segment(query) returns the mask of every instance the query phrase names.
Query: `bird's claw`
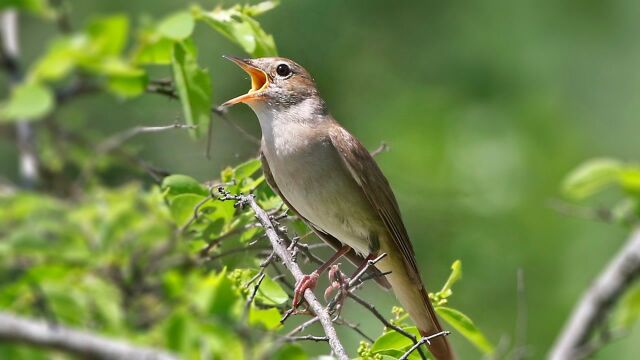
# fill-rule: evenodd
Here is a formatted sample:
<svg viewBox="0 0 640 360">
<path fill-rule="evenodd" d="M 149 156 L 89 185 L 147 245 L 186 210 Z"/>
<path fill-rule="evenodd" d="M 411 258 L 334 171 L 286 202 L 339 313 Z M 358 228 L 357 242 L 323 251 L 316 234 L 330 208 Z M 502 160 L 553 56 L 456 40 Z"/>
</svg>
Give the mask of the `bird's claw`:
<svg viewBox="0 0 640 360">
<path fill-rule="evenodd" d="M 337 302 L 337 306 L 339 309 L 346 298 L 348 292 L 349 280 L 340 270 L 338 265 L 333 265 L 330 269 L 328 273 L 329 279 L 330 284 L 325 291 L 324 294 L 325 302 L 331 296 L 334 291 L 339 291 Z"/>
<path fill-rule="evenodd" d="M 305 275 L 300 279 L 296 285 L 294 292 L 294 296 L 292 304 L 294 308 L 298 307 L 304 298 L 304 294 L 307 289 L 311 289 L 311 290 L 315 289 L 319 275 L 315 270 L 312 274 Z"/>
</svg>

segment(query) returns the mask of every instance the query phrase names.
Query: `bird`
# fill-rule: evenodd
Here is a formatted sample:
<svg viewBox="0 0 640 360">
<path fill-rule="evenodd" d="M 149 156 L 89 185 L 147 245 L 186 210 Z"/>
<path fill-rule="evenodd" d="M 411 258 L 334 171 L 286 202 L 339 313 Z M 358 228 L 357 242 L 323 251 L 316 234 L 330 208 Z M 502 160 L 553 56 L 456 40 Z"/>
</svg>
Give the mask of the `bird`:
<svg viewBox="0 0 640 360">
<path fill-rule="evenodd" d="M 329 269 L 341 256 L 346 256 L 362 269 L 368 261 L 384 253 L 386 257 L 375 264 L 377 271 L 387 275 L 378 281 L 382 286 L 390 288 L 415 324 L 423 338 L 443 331 L 420 274 L 415 253 L 402 219 L 398 203 L 387 179 L 371 155 L 359 140 L 337 122 L 329 112 L 326 103 L 320 95 L 313 77 L 298 63 L 282 57 L 270 57 L 247 59 L 230 56 L 223 56 L 241 67 L 251 77 L 251 90 L 224 103 L 224 108 L 241 103 L 248 105 L 257 116 L 262 133 L 260 157 L 266 181 L 294 214 L 298 215 L 320 238 L 338 250 L 327 262 L 297 282 L 293 302 L 294 307 L 298 305 L 307 289 L 312 291 L 320 274 Z M 430 339 L 429 351 L 438 360 L 455 359 L 452 349 L 445 335 Z"/>
</svg>

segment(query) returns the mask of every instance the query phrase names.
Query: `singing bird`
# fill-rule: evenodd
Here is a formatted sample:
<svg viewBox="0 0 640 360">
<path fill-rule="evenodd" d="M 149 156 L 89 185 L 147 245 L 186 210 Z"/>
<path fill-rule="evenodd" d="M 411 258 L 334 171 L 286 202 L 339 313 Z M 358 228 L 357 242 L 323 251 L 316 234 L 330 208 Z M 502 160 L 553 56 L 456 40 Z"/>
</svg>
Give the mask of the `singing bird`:
<svg viewBox="0 0 640 360">
<path fill-rule="evenodd" d="M 294 298 L 294 306 L 298 306 L 304 292 L 315 287 L 317 277 L 343 255 L 362 266 L 383 252 L 388 255 L 375 265 L 380 272 L 391 272 L 378 282 L 390 287 L 417 327 L 422 336 L 429 336 L 443 331 L 422 281 L 411 242 L 402 220 L 398 204 L 387 180 L 373 158 L 361 143 L 331 116 L 316 87 L 314 79 L 303 67 L 291 60 L 277 57 L 244 59 L 226 56 L 251 76 L 251 88 L 248 93 L 227 101 L 223 106 L 244 103 L 251 107 L 257 116 L 262 130 L 261 159 L 266 180 L 292 211 L 307 223 L 319 237 L 338 250 L 326 263 L 297 283 Z M 431 340 L 429 351 L 439 360 L 454 359 L 453 353 L 446 337 L 440 336 Z"/>
</svg>

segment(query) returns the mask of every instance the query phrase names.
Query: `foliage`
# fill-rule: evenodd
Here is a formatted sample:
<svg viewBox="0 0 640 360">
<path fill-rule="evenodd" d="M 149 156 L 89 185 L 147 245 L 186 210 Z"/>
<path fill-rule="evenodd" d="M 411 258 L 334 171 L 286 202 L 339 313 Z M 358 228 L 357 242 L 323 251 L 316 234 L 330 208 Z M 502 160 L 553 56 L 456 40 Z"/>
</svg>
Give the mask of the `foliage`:
<svg viewBox="0 0 640 360">
<path fill-rule="evenodd" d="M 1 309 L 144 344 L 168 349 L 188 359 L 211 358 L 242 358 L 307 359 L 310 352 L 298 344 L 287 344 L 280 319 L 290 302 L 289 292 L 272 272 L 261 269 L 260 262 L 271 253 L 251 212 L 217 199 L 216 186 L 204 184 L 188 176 L 176 174 L 163 177 L 159 184 L 148 184 L 139 179 L 113 185 L 104 174 L 108 170 L 126 166 L 159 176 L 125 147 L 107 154 L 101 152 L 89 128 L 79 132 L 50 124 L 40 134 L 40 155 L 53 182 L 34 192 L 10 187 L 0 189 L 0 299 Z M 79 85 L 128 101 L 154 91 L 180 99 L 185 123 L 194 126 L 193 135 L 201 137 L 209 123 L 212 111 L 212 84 L 209 72 L 198 64 L 198 49 L 194 37 L 197 22 L 208 25 L 252 56 L 277 55 L 274 38 L 265 32 L 255 17 L 275 8 L 277 1 L 267 1 L 253 5 L 239 5 L 207 11 L 197 6 L 170 14 L 157 21 L 147 20 L 132 32 L 130 17 L 120 14 L 93 17 L 82 28 L 53 37 L 43 54 L 29 66 L 21 83 L 16 85 L 0 107 L 0 120 L 10 122 L 52 119 L 65 96 Z M 272 212 L 282 209 L 283 203 L 265 184 L 257 158 L 224 170 L 216 182 L 232 193 L 254 193 L 260 205 Z M 442 290 L 429 295 L 442 318 L 483 353 L 492 353 L 492 346 L 467 316 L 447 306 L 454 283 L 461 278 L 461 263 L 456 261 Z M 387 328 L 370 344 L 363 344 L 358 353 L 363 358 L 395 359 L 412 345 L 409 339 Z M 8 5 L 56 21 L 64 12 L 44 1 L 11 1 Z M 47 358 L 45 352 L 3 342 L 0 352 L 14 358 Z M 392 322 L 419 337 L 402 309 L 396 308 Z M 173 82 L 153 80 L 154 67 L 160 67 L 173 74 Z M 298 219 L 287 225 L 292 229 L 307 231 Z M 256 290 L 257 278 L 264 273 L 264 278 Z M 59 148 L 61 137 L 67 142 Z M 68 180 L 69 173 L 78 181 Z"/>
<path fill-rule="evenodd" d="M 613 159 L 599 158 L 586 161 L 571 172 L 566 178 L 563 184 L 563 191 L 566 196 L 574 200 L 585 200 L 601 193 L 608 188 L 613 188 L 621 195 L 613 206 L 611 211 L 613 220 L 619 222 L 632 222 L 640 217 L 640 165 L 632 163 L 626 163 Z"/>
<path fill-rule="evenodd" d="M 615 159 L 605 158 L 599 158 L 586 161 L 568 174 L 563 184 L 563 192 L 569 199 L 584 201 L 610 191 L 617 193 L 612 197 L 609 214 L 606 219 L 619 224 L 636 226 L 640 220 L 640 165 L 633 163 L 626 163 Z M 621 298 L 613 313 L 611 326 L 616 330 L 626 330 L 632 327 L 640 318 L 640 287 L 636 285 L 630 287 Z M 595 213 L 603 213 L 596 210 Z"/>
</svg>

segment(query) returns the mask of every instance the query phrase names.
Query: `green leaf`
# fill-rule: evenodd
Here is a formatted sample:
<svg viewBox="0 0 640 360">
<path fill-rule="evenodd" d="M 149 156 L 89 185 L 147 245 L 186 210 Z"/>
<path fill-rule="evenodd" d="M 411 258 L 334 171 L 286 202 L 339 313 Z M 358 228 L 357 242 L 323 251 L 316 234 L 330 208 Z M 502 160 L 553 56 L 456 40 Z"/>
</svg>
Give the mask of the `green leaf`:
<svg viewBox="0 0 640 360">
<path fill-rule="evenodd" d="M 167 347 L 172 351 L 181 352 L 188 350 L 189 346 L 189 340 L 193 332 L 189 317 L 185 311 L 179 310 L 172 314 L 164 323 L 164 330 Z"/>
<path fill-rule="evenodd" d="M 460 260 L 456 260 L 451 267 L 452 271 L 449 277 L 443 287 L 440 291 L 440 297 L 445 298 L 449 297 L 452 293 L 452 287 L 462 276 L 462 265 Z"/>
<path fill-rule="evenodd" d="M 623 296 L 616 308 L 613 318 L 616 326 L 624 328 L 629 328 L 640 319 L 640 286 L 636 285 L 627 291 Z"/>
<path fill-rule="evenodd" d="M 564 181 L 562 189 L 565 195 L 574 199 L 583 199 L 592 195 L 598 192 L 608 185 L 612 184 L 616 182 L 620 173 L 622 166 L 619 161 L 611 159 L 593 159 L 584 163 L 570 173 Z"/>
<path fill-rule="evenodd" d="M 199 67 L 196 61 L 197 53 L 193 43 L 189 41 L 175 43 L 173 51 L 173 71 L 176 85 L 182 105 L 185 118 L 187 124 L 197 126 L 191 132 L 193 136 L 200 136 L 206 128 L 211 118 L 211 84 L 208 71 Z"/>
<path fill-rule="evenodd" d="M 257 171 L 261 168 L 261 161 L 258 159 L 252 159 L 239 165 L 234 169 L 234 175 L 237 180 L 241 181 L 253 175 Z"/>
<path fill-rule="evenodd" d="M 174 220 L 178 226 L 183 226 L 187 224 L 194 215 L 194 210 L 198 203 L 200 203 L 204 198 L 203 196 L 194 194 L 190 194 L 181 194 L 176 196 L 171 200 L 170 207 L 170 211 L 172 216 Z"/>
<path fill-rule="evenodd" d="M 104 17 L 96 18 L 90 21 L 86 28 L 86 32 L 89 37 L 88 48 L 85 50 L 87 54 L 103 56 L 116 56 L 120 54 L 124 48 L 126 44 L 128 34 L 129 26 L 128 18 L 124 15 L 113 15 Z"/>
<path fill-rule="evenodd" d="M 631 165 L 627 165 L 621 172 L 619 178 L 620 184 L 623 190 L 635 197 L 640 198 L 640 167 Z"/>
<path fill-rule="evenodd" d="M 280 320 L 282 316 L 276 308 L 262 309 L 252 306 L 250 309 L 248 320 L 251 325 L 256 325 L 258 324 L 263 326 L 269 330 L 274 330 L 281 326 Z"/>
<path fill-rule="evenodd" d="M 174 42 L 173 40 L 165 38 L 154 32 L 150 33 L 144 33 L 140 35 L 137 48 L 134 52 L 133 61 L 138 64 L 149 64 L 164 65 L 172 63 L 172 57 Z"/>
<path fill-rule="evenodd" d="M 116 95 L 123 97 L 131 97 L 139 95 L 145 91 L 147 83 L 147 74 L 143 69 L 135 67 L 116 58 L 113 58 L 102 62 L 100 72 L 107 76 L 107 89 Z"/>
<path fill-rule="evenodd" d="M 195 194 L 203 196 L 209 196 L 208 189 L 195 179 L 186 175 L 176 174 L 165 177 L 162 182 L 161 187 L 163 190 L 168 191 L 168 195 L 173 196 L 181 194 Z"/>
<path fill-rule="evenodd" d="M 270 0 L 266 1 L 263 1 L 259 3 L 251 5 L 243 5 L 242 12 L 247 15 L 253 17 L 258 16 L 275 8 L 280 4 L 280 0 Z"/>
<path fill-rule="evenodd" d="M 214 314 L 224 318 L 230 318 L 232 314 L 232 311 L 239 299 L 239 295 L 233 287 L 233 283 L 229 278 L 225 269 L 219 274 L 213 277 L 210 283 L 211 285 L 211 292 L 207 309 L 207 313 Z"/>
<path fill-rule="evenodd" d="M 191 14 L 187 12 L 178 12 L 164 19 L 158 24 L 157 31 L 162 35 L 170 39 L 177 40 L 184 40 L 192 34 L 194 27 L 194 20 Z"/>
<path fill-rule="evenodd" d="M 256 302 L 266 305 L 278 305 L 285 304 L 289 298 L 287 294 L 281 287 L 278 283 L 273 280 L 268 276 L 265 276 L 262 282 L 255 299 Z"/>
<path fill-rule="evenodd" d="M 21 10 L 26 11 L 42 16 L 49 18 L 53 17 L 55 12 L 50 6 L 48 0 L 2 0 L 0 3 L 0 10 L 15 8 Z"/>
<path fill-rule="evenodd" d="M 11 92 L 9 100 L 0 106 L 0 119 L 9 120 L 35 120 L 41 118 L 49 113 L 53 109 L 54 103 L 54 97 L 51 91 L 46 87 L 40 84 L 34 83 L 27 83 L 16 86 Z"/>
<path fill-rule="evenodd" d="M 277 51 L 273 37 L 265 32 L 260 25 L 250 14 L 260 11 L 260 8 L 250 8 L 244 13 L 241 7 L 237 5 L 227 9 L 219 8 L 209 12 L 206 12 L 196 6 L 193 10 L 194 16 L 199 20 L 203 21 L 214 29 L 222 34 L 233 42 L 239 45 L 248 53 L 254 57 L 277 56 Z M 274 4 L 273 3 L 262 7 L 265 9 Z"/>
<path fill-rule="evenodd" d="M 457 331 L 481 351 L 486 354 L 491 354 L 494 350 L 493 346 L 475 325 L 470 318 L 457 310 L 446 307 L 440 306 L 435 308 L 436 312 Z"/>
<path fill-rule="evenodd" d="M 305 352 L 299 345 L 293 344 L 286 344 L 276 351 L 272 358 L 274 360 L 308 360 L 309 356 Z"/>
<path fill-rule="evenodd" d="M 81 49 L 86 42 L 82 40 L 78 41 L 70 37 L 55 39 L 49 46 L 47 53 L 40 58 L 29 72 L 29 79 L 33 81 L 50 80 L 58 80 L 70 73 L 77 63 L 78 53 L 82 51 Z"/>
<path fill-rule="evenodd" d="M 374 353 L 378 353 L 383 351 L 392 350 L 400 350 L 404 349 L 413 345 L 413 342 L 405 336 L 395 331 L 388 331 L 377 339 L 372 345 L 371 350 Z M 418 338 L 422 338 L 415 326 L 411 327 L 404 328 L 404 330 L 416 336 Z"/>
</svg>

